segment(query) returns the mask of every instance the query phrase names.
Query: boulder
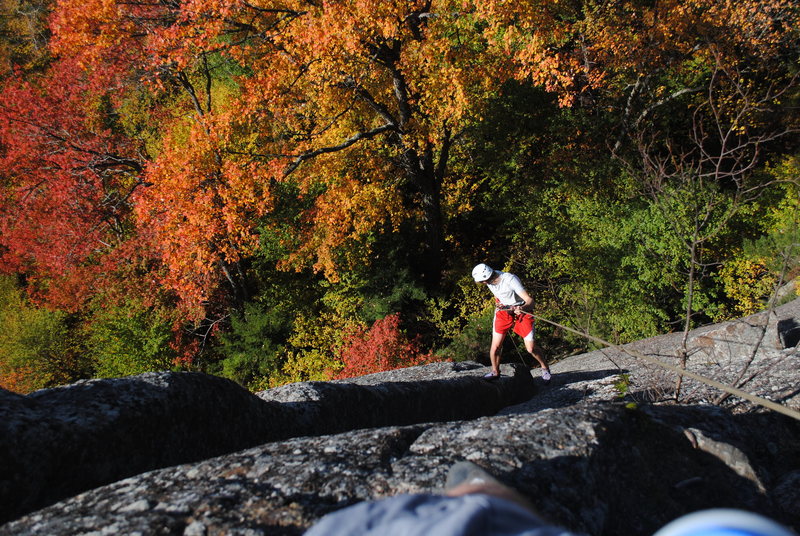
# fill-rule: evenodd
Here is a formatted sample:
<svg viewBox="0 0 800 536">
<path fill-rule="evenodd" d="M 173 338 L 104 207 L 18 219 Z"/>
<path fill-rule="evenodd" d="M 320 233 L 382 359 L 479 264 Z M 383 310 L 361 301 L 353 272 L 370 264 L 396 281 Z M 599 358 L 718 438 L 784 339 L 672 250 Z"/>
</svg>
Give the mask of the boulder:
<svg viewBox="0 0 800 536">
<path fill-rule="evenodd" d="M 39 391 L 24 397 L 0 390 L 0 520 L 4 520 L 90 488 L 159 467 L 198 460 L 254 445 L 270 437 L 281 435 L 286 423 L 264 403 L 236 384 L 227 380 L 194 373 L 149 373 L 137 377 L 86 381 L 67 386 Z"/>
<path fill-rule="evenodd" d="M 531 375 L 525 367 L 515 364 L 503 365 L 503 375 L 496 381 L 486 381 L 481 377 L 488 369 L 474 362 L 451 363 L 443 362 L 373 374 L 357 378 L 327 382 L 300 382 L 257 393 L 262 400 L 283 404 L 284 410 L 292 414 L 292 436 L 333 433 L 360 428 L 467 419 L 494 414 L 505 407 L 530 399 L 535 391 L 535 385 Z"/>
<path fill-rule="evenodd" d="M 744 318 L 703 327 L 690 331 L 687 342 L 687 370 L 728 385 L 733 385 L 747 392 L 800 411 L 800 350 L 796 341 L 800 319 L 800 298 L 780 307 Z M 683 333 L 670 333 L 616 347 L 602 349 L 561 360 L 551 367 L 563 385 L 569 384 L 574 400 L 590 398 L 607 399 L 621 395 L 638 402 L 663 402 L 673 400 L 676 374 L 637 358 L 637 353 L 677 366 L 682 348 Z M 680 395 L 680 403 L 699 404 L 717 403 L 736 411 L 753 411 L 752 403 L 727 395 L 716 388 L 685 376 Z M 559 400 L 537 397 L 530 401 L 541 409 L 561 403 L 566 393 L 556 393 Z"/>
<path fill-rule="evenodd" d="M 712 407 L 654 407 L 626 408 L 622 403 L 592 402 L 529 413 L 522 405 L 502 415 L 455 422 L 393 426 L 275 442 L 199 462 L 152 471 L 80 494 L 0 527 L 0 534 L 205 534 L 300 535 L 324 514 L 357 502 L 405 493 L 436 493 L 442 489 L 448 468 L 457 460 L 472 460 L 529 498 L 544 518 L 570 529 L 596 535 L 648 534 L 682 514 L 706 508 L 724 506 L 753 510 L 798 527 L 800 511 L 785 511 L 773 494 L 788 482 L 773 459 L 771 468 L 760 465 L 762 455 L 754 451 L 765 426 L 798 443 L 800 432 L 775 415 L 759 415 L 760 424 Z M 716 438 L 715 448 L 699 448 L 685 431 Z M 735 435 L 730 444 L 718 435 Z"/>
<path fill-rule="evenodd" d="M 505 366 L 505 376 L 493 383 L 480 378 L 485 368 L 475 363 L 439 363 L 398 373 L 386 373 L 348 382 L 314 382 L 289 385 L 259 398 L 229 380 L 197 373 L 150 373 L 128 378 L 93 380 L 19 396 L 0 389 L 0 523 L 87 489 L 157 468 L 204 459 L 262 443 L 306 435 L 316 435 L 377 426 L 477 418 L 532 396 L 535 383 L 525 368 Z"/>
</svg>

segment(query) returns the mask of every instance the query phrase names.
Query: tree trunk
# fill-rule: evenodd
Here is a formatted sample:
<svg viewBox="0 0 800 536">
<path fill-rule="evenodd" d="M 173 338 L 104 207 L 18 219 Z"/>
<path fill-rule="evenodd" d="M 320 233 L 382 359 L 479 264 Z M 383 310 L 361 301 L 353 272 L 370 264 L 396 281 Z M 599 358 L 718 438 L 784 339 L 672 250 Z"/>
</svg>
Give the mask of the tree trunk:
<svg viewBox="0 0 800 536">
<path fill-rule="evenodd" d="M 441 206 L 441 182 L 446 169 L 450 140 L 449 132 L 445 132 L 438 163 L 434 159 L 433 144 L 428 144 L 421 157 L 416 151 L 409 149 L 404 152 L 402 167 L 405 169 L 409 181 L 413 188 L 414 203 L 418 205 L 422 212 L 423 242 L 417 256 L 416 268 L 425 288 L 430 290 L 439 286 L 444 265 L 444 224 Z"/>
</svg>

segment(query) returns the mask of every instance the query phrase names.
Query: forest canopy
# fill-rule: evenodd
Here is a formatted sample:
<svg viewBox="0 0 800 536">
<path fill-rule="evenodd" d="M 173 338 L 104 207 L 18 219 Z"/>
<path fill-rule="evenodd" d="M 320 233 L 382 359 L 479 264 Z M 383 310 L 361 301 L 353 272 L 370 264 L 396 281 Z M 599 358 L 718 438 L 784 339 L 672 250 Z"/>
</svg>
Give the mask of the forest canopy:
<svg viewBox="0 0 800 536">
<path fill-rule="evenodd" d="M 618 343 L 748 314 L 765 306 L 775 288 L 798 275 L 800 9 L 790 0 L 596 0 L 507 2 L 496 0 L 151 0 L 0 0 L 0 304 L 0 386 L 22 392 L 88 377 L 118 376 L 168 368 L 211 372 L 259 389 L 299 380 L 324 380 L 444 359 L 480 359 L 487 351 L 492 300 L 469 276 L 479 261 L 518 274 L 534 298 L 537 314 Z M 548 354 L 555 358 L 588 348 L 585 341 L 542 325 L 538 333 Z"/>
</svg>

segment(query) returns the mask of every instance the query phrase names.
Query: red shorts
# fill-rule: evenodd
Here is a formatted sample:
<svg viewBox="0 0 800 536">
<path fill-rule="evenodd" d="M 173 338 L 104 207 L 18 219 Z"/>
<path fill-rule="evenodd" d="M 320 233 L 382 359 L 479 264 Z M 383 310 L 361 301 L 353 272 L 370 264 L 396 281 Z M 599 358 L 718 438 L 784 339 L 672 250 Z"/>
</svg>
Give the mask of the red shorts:
<svg viewBox="0 0 800 536">
<path fill-rule="evenodd" d="M 497 310 L 495 314 L 493 322 L 493 332 L 500 334 L 507 334 L 509 330 L 513 328 L 513 331 L 523 338 L 532 340 L 534 337 L 534 320 L 532 316 L 525 314 L 515 315 L 507 310 Z"/>
</svg>

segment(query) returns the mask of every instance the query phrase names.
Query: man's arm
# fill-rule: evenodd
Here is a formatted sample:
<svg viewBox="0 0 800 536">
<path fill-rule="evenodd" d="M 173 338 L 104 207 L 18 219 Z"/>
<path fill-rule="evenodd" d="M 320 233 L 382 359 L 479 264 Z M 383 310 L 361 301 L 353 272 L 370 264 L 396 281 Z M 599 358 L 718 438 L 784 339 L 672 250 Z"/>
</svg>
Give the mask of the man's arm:
<svg viewBox="0 0 800 536">
<path fill-rule="evenodd" d="M 511 287 L 517 296 L 524 300 L 524 304 L 521 305 L 514 308 L 515 312 L 518 313 L 524 310 L 529 311 L 532 309 L 533 299 L 523 286 L 518 276 L 514 275 L 513 279 L 511 281 Z"/>
<path fill-rule="evenodd" d="M 522 289 L 521 292 L 517 290 L 517 294 L 524 300 L 524 304 L 520 306 L 515 307 L 515 311 L 518 313 L 522 311 L 532 311 L 533 299 L 526 290 Z"/>
</svg>

